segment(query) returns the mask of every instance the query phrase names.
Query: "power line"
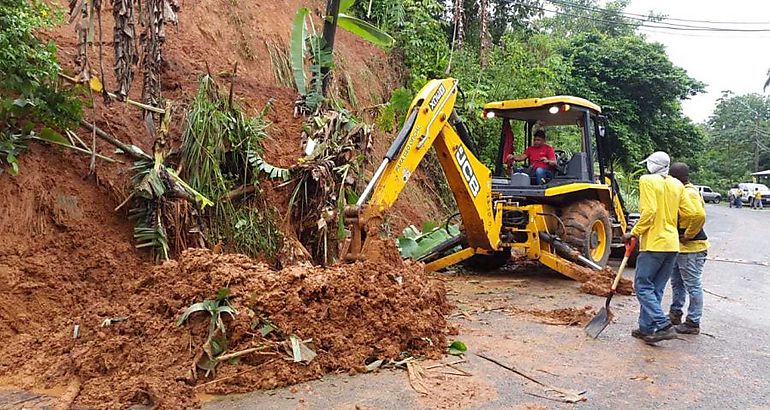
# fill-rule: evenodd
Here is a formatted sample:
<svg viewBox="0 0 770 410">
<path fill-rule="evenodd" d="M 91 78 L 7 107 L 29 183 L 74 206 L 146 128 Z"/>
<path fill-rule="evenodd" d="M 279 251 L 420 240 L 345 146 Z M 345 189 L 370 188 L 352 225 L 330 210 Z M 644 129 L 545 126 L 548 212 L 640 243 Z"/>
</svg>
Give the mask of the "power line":
<svg viewBox="0 0 770 410">
<path fill-rule="evenodd" d="M 637 22 L 633 23 L 624 21 L 614 21 L 588 16 L 581 15 L 555 10 L 547 9 L 542 7 L 531 5 L 522 5 L 522 6 L 536 9 L 544 12 L 603 23 L 635 27 L 645 27 L 668 30 L 704 32 L 742 32 L 749 33 L 770 32 L 770 28 L 750 29 L 731 28 L 684 25 L 669 23 L 660 23 L 648 20 L 624 16 L 622 12 L 605 9 L 591 9 L 595 11 L 613 12 L 626 19 Z"/>
<path fill-rule="evenodd" d="M 748 21 L 722 21 L 706 20 L 688 19 L 669 17 L 663 17 L 659 17 L 664 20 L 697 23 L 731 25 L 770 25 L 770 21 L 766 22 Z M 613 11 L 623 15 L 634 16 L 649 19 L 654 18 L 655 16 L 629 12 L 621 11 L 616 11 L 607 9 L 588 6 L 570 2 L 569 1 L 547 0 L 546 1 L 553 4 L 564 5 L 571 7 L 580 8 L 585 10 L 598 11 Z"/>
<path fill-rule="evenodd" d="M 649 34 L 653 33 L 671 36 L 714 39 L 746 39 L 750 37 L 752 39 L 770 39 L 770 34 L 754 33 L 739 33 L 741 32 L 733 33 L 693 33 L 689 32 L 685 33 L 673 31 L 658 30 L 643 26 L 637 27 L 642 33 Z"/>
<path fill-rule="evenodd" d="M 673 26 L 669 26 L 654 24 L 650 24 L 651 22 L 645 20 L 638 23 L 621 22 L 602 19 L 593 17 L 585 16 L 557 11 L 535 6 L 524 5 L 523 7 L 527 7 L 537 9 L 546 12 L 581 19 L 609 24 L 627 26 L 636 28 L 641 27 L 645 27 L 668 30 L 705 32 L 744 32 L 749 33 L 766 32 L 770 32 L 770 28 L 756 29 L 739 29 L 717 28 L 710 28 L 704 27 L 700 28 L 696 28 Z"/>
</svg>

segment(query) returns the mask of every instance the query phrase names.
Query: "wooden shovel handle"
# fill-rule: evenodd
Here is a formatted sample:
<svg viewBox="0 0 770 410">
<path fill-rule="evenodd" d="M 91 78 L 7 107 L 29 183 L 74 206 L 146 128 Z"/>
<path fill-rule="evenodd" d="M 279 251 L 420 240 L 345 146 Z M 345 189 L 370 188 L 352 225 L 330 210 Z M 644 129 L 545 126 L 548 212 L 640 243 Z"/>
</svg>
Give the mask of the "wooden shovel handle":
<svg viewBox="0 0 770 410">
<path fill-rule="evenodd" d="M 624 256 L 616 274 L 615 278 L 611 287 L 611 292 L 615 292 L 622 276 L 622 274 L 633 251 L 636 247 L 637 239 L 636 237 L 631 237 L 629 241 L 625 245 L 625 251 Z"/>
</svg>

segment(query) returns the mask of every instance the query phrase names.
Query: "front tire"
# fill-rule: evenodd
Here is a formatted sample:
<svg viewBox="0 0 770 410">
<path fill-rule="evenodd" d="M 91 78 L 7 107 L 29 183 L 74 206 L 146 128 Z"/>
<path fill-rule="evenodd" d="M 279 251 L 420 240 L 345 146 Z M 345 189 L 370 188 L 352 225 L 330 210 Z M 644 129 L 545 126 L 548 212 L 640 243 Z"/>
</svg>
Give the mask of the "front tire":
<svg viewBox="0 0 770 410">
<path fill-rule="evenodd" d="M 564 239 L 568 244 L 576 249 L 593 262 L 603 267 L 607 264 L 611 252 L 612 230 L 608 209 L 598 200 L 581 200 L 570 205 L 562 211 L 561 218 L 565 226 Z"/>
<path fill-rule="evenodd" d="M 719 204 L 721 202 L 721 198 L 720 197 L 716 197 L 712 202 L 715 204 Z"/>
</svg>

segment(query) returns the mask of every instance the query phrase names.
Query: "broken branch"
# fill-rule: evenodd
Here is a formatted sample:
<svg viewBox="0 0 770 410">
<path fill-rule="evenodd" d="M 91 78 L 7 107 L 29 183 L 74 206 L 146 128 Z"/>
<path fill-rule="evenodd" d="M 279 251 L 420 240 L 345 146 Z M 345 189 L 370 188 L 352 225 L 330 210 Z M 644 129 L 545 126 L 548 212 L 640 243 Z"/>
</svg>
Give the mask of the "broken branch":
<svg viewBox="0 0 770 410">
<path fill-rule="evenodd" d="M 122 164 L 122 162 L 109 157 L 104 156 L 82 148 L 75 146 L 47 139 L 40 138 L 33 135 L 33 139 L 45 142 L 50 143 L 74 150 L 79 152 L 94 156 L 109 162 L 114 163 L 118 162 Z"/>
<path fill-rule="evenodd" d="M 150 111 L 161 114 L 162 114 L 166 111 L 164 109 L 149 105 L 145 104 L 126 98 L 125 103 L 132 105 L 145 110 Z M 61 77 L 74 84 L 84 84 L 84 81 L 80 81 L 61 72 L 57 73 Z M 115 100 L 121 101 L 118 96 L 111 92 L 107 92 L 107 95 L 111 98 Z"/>
<path fill-rule="evenodd" d="M 138 147 L 134 148 L 116 139 L 98 127 L 83 120 L 80 121 L 81 126 L 91 131 L 95 131 L 97 136 L 109 143 L 119 148 L 127 155 L 140 160 L 144 159 L 147 160 L 152 160 L 152 157 L 140 150 L 137 151 Z"/>
</svg>

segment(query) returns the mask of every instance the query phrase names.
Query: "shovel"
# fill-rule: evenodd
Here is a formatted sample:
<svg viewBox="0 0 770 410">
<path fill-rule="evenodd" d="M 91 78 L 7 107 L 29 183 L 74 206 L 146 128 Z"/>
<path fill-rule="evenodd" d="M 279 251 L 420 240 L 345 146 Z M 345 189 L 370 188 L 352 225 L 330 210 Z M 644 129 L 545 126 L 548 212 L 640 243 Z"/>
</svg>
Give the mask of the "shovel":
<svg viewBox="0 0 770 410">
<path fill-rule="evenodd" d="M 625 244 L 625 253 L 606 300 L 605 305 L 591 320 L 586 326 L 585 329 L 586 333 L 593 338 L 597 338 L 602 331 L 607 327 L 612 317 L 612 314 L 610 310 L 610 302 L 615 293 L 621 277 L 630 256 L 636 246 L 637 237 L 633 237 Z"/>
</svg>

